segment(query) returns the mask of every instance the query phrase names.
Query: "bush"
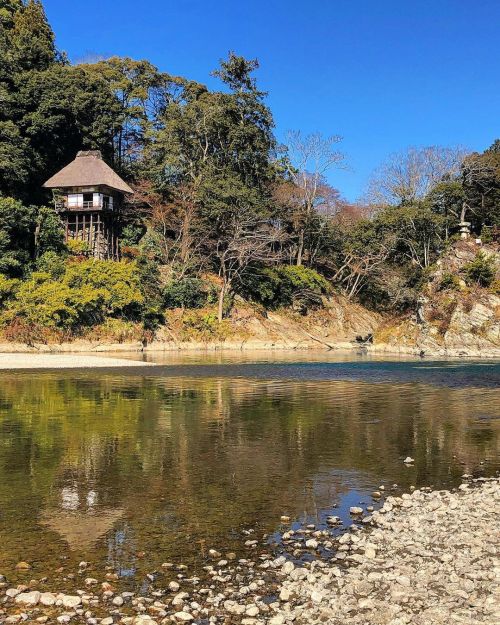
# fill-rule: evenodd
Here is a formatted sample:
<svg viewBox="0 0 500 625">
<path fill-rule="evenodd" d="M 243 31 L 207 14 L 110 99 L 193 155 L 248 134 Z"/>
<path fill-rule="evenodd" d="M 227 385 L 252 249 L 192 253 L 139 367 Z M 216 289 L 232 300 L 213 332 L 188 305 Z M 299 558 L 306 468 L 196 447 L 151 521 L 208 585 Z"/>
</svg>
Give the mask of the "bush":
<svg viewBox="0 0 500 625">
<path fill-rule="evenodd" d="M 38 258 L 35 264 L 37 271 L 47 273 L 54 279 L 60 279 L 64 274 L 66 270 L 66 259 L 53 251 L 48 251 Z"/>
<path fill-rule="evenodd" d="M 173 280 L 168 283 L 164 288 L 163 293 L 163 301 L 164 307 L 168 309 L 181 308 L 195 309 L 202 308 L 207 302 L 207 291 L 203 281 L 197 278 L 191 278 L 187 277 L 177 281 Z"/>
<path fill-rule="evenodd" d="M 144 299 L 141 293 L 139 277 L 136 263 L 132 262 L 90 259 L 79 263 L 69 263 L 63 278 L 63 283 L 72 289 L 84 290 L 86 288 L 100 291 L 103 301 L 103 308 L 106 316 L 116 316 L 123 315 L 133 317 L 139 316 Z"/>
<path fill-rule="evenodd" d="M 326 279 L 313 269 L 301 266 L 291 266 L 285 265 L 273 268 L 251 269 L 244 277 L 240 286 L 239 290 L 242 295 L 271 309 L 283 306 L 290 306 L 298 303 L 305 306 L 321 306 L 321 296 L 330 291 L 330 286 Z"/>
<path fill-rule="evenodd" d="M 493 282 L 496 274 L 494 261 L 483 253 L 479 252 L 473 261 L 465 265 L 464 269 L 468 283 L 478 285 L 487 289 Z"/>
<path fill-rule="evenodd" d="M 447 272 L 448 273 L 444 273 L 439 284 L 438 289 L 441 291 L 451 290 L 456 291 L 460 289 L 460 282 L 459 278 L 455 275 Z"/>
<path fill-rule="evenodd" d="M 105 297 L 104 292 L 91 287 L 83 288 L 74 288 L 62 282 L 52 280 L 49 274 L 41 272 L 35 272 L 30 279 L 20 285 L 14 300 L 7 314 L 7 319 L 17 318 L 31 325 L 69 330 L 86 323 L 94 323 L 100 321 Z"/>
<path fill-rule="evenodd" d="M 139 282 L 135 263 L 96 260 L 92 259 L 80 263 L 66 262 L 64 273 L 60 279 L 55 279 L 49 272 L 34 272 L 28 281 L 21 283 L 8 309 L 4 314 L 4 321 L 10 323 L 16 318 L 29 326 L 74 332 L 85 326 L 103 322 L 107 316 L 139 318 L 144 300 L 139 288 Z"/>
<path fill-rule="evenodd" d="M 69 239 L 66 244 L 69 251 L 71 255 L 76 256 L 86 256 L 90 254 L 91 250 L 89 243 L 85 241 L 77 239 Z"/>
<path fill-rule="evenodd" d="M 4 275 L 0 273 L 0 306 L 3 306 L 7 301 L 13 297 L 20 283 L 20 281 L 16 279 L 9 279 Z"/>
</svg>

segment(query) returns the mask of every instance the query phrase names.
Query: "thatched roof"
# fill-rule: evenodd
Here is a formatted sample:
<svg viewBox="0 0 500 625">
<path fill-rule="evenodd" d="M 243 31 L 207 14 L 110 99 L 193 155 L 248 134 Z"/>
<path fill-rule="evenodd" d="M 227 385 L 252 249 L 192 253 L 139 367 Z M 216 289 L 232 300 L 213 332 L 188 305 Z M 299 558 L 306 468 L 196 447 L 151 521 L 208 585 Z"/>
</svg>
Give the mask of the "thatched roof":
<svg viewBox="0 0 500 625">
<path fill-rule="evenodd" d="M 79 151 L 75 159 L 44 183 L 44 188 L 61 188 L 95 186 L 103 185 L 124 193 L 133 193 L 133 191 L 102 159 L 100 151 Z"/>
</svg>

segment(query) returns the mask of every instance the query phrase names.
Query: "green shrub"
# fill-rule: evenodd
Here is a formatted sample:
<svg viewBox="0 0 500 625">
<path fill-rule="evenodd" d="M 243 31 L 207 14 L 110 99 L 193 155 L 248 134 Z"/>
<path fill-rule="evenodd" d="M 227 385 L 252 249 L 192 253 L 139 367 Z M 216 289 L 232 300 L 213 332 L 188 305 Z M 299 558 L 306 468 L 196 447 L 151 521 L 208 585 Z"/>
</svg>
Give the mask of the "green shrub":
<svg viewBox="0 0 500 625">
<path fill-rule="evenodd" d="M 66 244 L 69 251 L 73 256 L 86 256 L 90 254 L 91 248 L 88 242 L 82 240 L 76 239 L 69 239 Z"/>
<path fill-rule="evenodd" d="M 64 274 L 66 270 L 66 258 L 53 251 L 48 251 L 41 255 L 36 261 L 35 266 L 37 271 L 47 273 L 54 279 L 60 279 Z"/>
<path fill-rule="evenodd" d="M 28 280 L 20 284 L 3 318 L 4 322 L 9 323 L 15 318 L 23 321 L 26 326 L 48 328 L 73 332 L 87 326 L 102 323 L 108 316 L 131 318 L 136 319 L 140 317 L 143 298 L 139 288 L 139 281 L 135 263 L 96 260 L 91 259 L 81 262 L 66 262 L 64 273 L 58 280 L 48 272 L 34 272 Z"/>
<path fill-rule="evenodd" d="M 484 224 L 481 230 L 480 237 L 483 244 L 485 244 L 492 243 L 494 239 L 493 236 L 493 228 L 485 225 Z"/>
<path fill-rule="evenodd" d="M 494 261 L 483 253 L 479 252 L 473 261 L 464 266 L 465 275 L 469 284 L 475 284 L 485 288 L 488 288 L 493 282 L 496 274 Z"/>
<path fill-rule="evenodd" d="M 163 301 L 164 307 L 168 309 L 181 308 L 193 309 L 202 308 L 207 302 L 207 291 L 204 282 L 197 278 L 187 277 L 180 280 L 172 280 L 163 288 Z"/>
<path fill-rule="evenodd" d="M 14 295 L 20 283 L 19 279 L 9 279 L 4 275 L 0 273 L 0 306 L 2 306 L 9 300 L 14 297 Z"/>
<path fill-rule="evenodd" d="M 88 288 L 100 291 L 103 298 L 103 305 L 106 316 L 113 316 L 122 315 L 134 317 L 139 315 L 144 299 L 140 289 L 139 276 L 135 262 L 97 260 L 99 259 L 89 259 L 82 262 L 68 263 L 67 268 L 62 280 L 64 284 L 73 289 L 83 289 Z"/>
<path fill-rule="evenodd" d="M 41 272 L 34 272 L 30 279 L 22 283 L 17 292 L 16 297 L 9 309 L 7 315 L 7 319 L 15 317 L 23 320 L 28 324 L 50 328 L 73 329 L 85 323 L 93 323 L 100 321 L 105 295 L 102 291 L 91 287 L 83 288 L 74 288 L 62 282 L 52 280 L 49 274 Z"/>
<path fill-rule="evenodd" d="M 298 302 L 306 306 L 317 306 L 321 304 L 321 296 L 329 292 L 330 288 L 328 281 L 315 270 L 302 266 L 292 266 L 285 265 L 272 268 L 252 269 L 247 272 L 243 279 L 239 290 L 242 295 L 271 309 L 283 306 L 290 306 Z"/>
<path fill-rule="evenodd" d="M 455 275 L 448 272 L 443 274 L 438 289 L 441 291 L 451 290 L 455 291 L 460 289 L 460 282 L 459 278 Z"/>
</svg>

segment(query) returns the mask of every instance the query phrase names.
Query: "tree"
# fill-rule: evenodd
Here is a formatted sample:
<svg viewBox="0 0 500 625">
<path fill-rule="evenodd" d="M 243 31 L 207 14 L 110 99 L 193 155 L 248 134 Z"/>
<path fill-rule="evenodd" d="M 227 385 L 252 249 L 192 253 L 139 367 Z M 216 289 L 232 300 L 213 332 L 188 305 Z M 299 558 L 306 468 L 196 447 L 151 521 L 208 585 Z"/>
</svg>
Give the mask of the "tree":
<svg viewBox="0 0 500 625">
<path fill-rule="evenodd" d="M 172 80 L 168 75 L 160 72 L 156 67 L 146 60 L 137 61 L 126 57 L 114 57 L 94 63 L 80 65 L 92 78 L 98 77 L 106 82 L 120 104 L 121 112 L 113 138 L 114 146 L 112 164 L 122 174 L 132 173 L 141 159 L 144 146 L 152 129 L 154 122 L 165 106 L 171 96 L 169 90 Z"/>
<path fill-rule="evenodd" d="M 288 177 L 293 186 L 289 185 L 290 193 L 290 208 L 297 238 L 296 265 L 302 265 L 307 248 L 306 240 L 317 212 L 334 210 L 336 197 L 334 197 L 335 191 L 326 183 L 325 176 L 330 169 L 341 165 L 344 161 L 344 156 L 334 148 L 342 140 L 337 135 L 325 138 L 318 133 L 303 136 L 299 131 L 292 131 L 287 134 L 285 163 Z"/>
<path fill-rule="evenodd" d="M 473 227 L 479 234 L 483 225 L 491 226 L 500 225 L 500 143 L 498 139 L 491 147 L 481 154 L 473 153 L 464 160 L 461 171 L 461 181 L 464 194 L 460 218 L 462 222 L 470 218 L 473 223 Z"/>
<path fill-rule="evenodd" d="M 34 253 L 34 232 L 37 209 L 33 206 L 25 206 L 19 201 L 12 198 L 0 196 L 0 272 L 9 277 L 21 277 L 29 267 Z"/>
<path fill-rule="evenodd" d="M 377 225 L 393 235 L 393 247 L 391 255 L 395 263 L 402 262 L 409 262 L 422 270 L 430 266 L 438 256 L 443 241 L 443 217 L 433 212 L 427 204 L 422 202 L 410 205 L 403 205 L 399 207 L 387 208 L 379 213 L 376 218 Z"/>
<path fill-rule="evenodd" d="M 434 212 L 443 217 L 445 230 L 444 235 L 445 239 L 448 239 L 450 231 L 455 228 L 464 219 L 461 219 L 465 194 L 463 186 L 460 179 L 454 179 L 437 183 L 426 196 L 425 200 Z"/>
<path fill-rule="evenodd" d="M 181 254 L 177 256 L 184 264 L 190 262 L 196 249 L 202 249 L 206 265 L 214 269 L 224 278 L 221 302 L 233 283 L 234 266 L 246 264 L 247 251 L 250 223 L 254 224 L 262 235 L 262 226 L 270 217 L 270 187 L 275 171 L 270 159 L 274 144 L 272 115 L 263 100 L 265 94 L 259 91 L 251 73 L 257 66 L 256 61 L 248 61 L 231 53 L 215 74 L 223 80 L 230 92 L 209 92 L 204 86 L 185 81 L 182 85 L 182 92 L 169 100 L 158 120 L 158 128 L 146 150 L 147 174 L 159 196 L 155 222 L 171 237 L 171 248 L 176 241 Z M 236 247 L 240 250 L 236 264 L 233 257 Z M 238 228 L 237 221 L 240 217 L 245 229 Z"/>
<path fill-rule="evenodd" d="M 378 205 L 391 205 L 408 204 L 423 199 L 438 182 L 452 179 L 459 174 L 461 165 L 466 155 L 466 151 L 462 148 L 458 147 L 451 148 L 438 146 L 421 147 L 410 147 L 404 152 L 393 154 L 375 173 L 369 183 L 367 198 L 371 203 Z"/>
<path fill-rule="evenodd" d="M 213 253 L 218 263 L 221 282 L 218 300 L 218 319 L 220 323 L 223 319 L 225 298 L 231 294 L 236 282 L 240 279 L 248 266 L 253 263 L 260 262 L 268 263 L 273 260 L 277 261 L 278 257 L 273 251 L 273 246 L 280 241 L 281 233 L 266 220 L 260 220 L 250 211 L 240 211 L 234 213 L 225 224 L 223 229 L 220 233 Z"/>
<path fill-rule="evenodd" d="M 61 58 L 56 51 L 54 34 L 47 20 L 42 3 L 37 0 L 29 0 L 26 5 L 20 7 L 18 3 L 8 2 L 4 12 L 11 16 L 11 25 L 8 36 L 8 43 L 13 64 L 17 71 L 45 70 Z"/>
<path fill-rule="evenodd" d="M 16 89 L 11 95 L 10 122 L 0 119 L 0 128 L 7 132 L 9 141 L 3 149 L 6 153 L 6 159 L 0 159 L 0 166 L 10 175 L 0 181 L 0 192 L 9 193 L 25 200 L 43 202 L 45 196 L 41 186 L 45 179 L 72 160 L 79 149 L 100 149 L 106 160 L 113 161 L 113 137 L 119 121 L 120 111 L 119 103 L 104 80 L 98 77 L 91 77 L 81 68 L 56 64 L 46 70 L 27 72 L 21 75 L 16 83 Z M 7 157 L 16 158 L 20 163 L 20 176 L 14 176 Z"/>
</svg>

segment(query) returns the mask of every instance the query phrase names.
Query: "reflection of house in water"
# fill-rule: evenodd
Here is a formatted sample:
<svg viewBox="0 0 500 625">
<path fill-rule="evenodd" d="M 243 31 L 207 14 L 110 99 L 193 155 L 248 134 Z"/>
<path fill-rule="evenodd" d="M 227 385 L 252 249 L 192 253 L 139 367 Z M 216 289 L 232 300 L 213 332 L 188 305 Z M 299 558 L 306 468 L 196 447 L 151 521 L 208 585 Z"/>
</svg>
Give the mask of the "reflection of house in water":
<svg viewBox="0 0 500 625">
<path fill-rule="evenodd" d="M 66 541 L 71 549 L 79 550 L 91 547 L 110 532 L 123 513 L 123 508 L 98 507 L 98 500 L 97 493 L 90 488 L 83 496 L 78 488 L 66 485 L 61 491 L 60 503 L 59 507 L 46 509 L 42 514 L 40 520 L 43 525 L 48 527 L 60 535 L 62 539 Z"/>
</svg>

